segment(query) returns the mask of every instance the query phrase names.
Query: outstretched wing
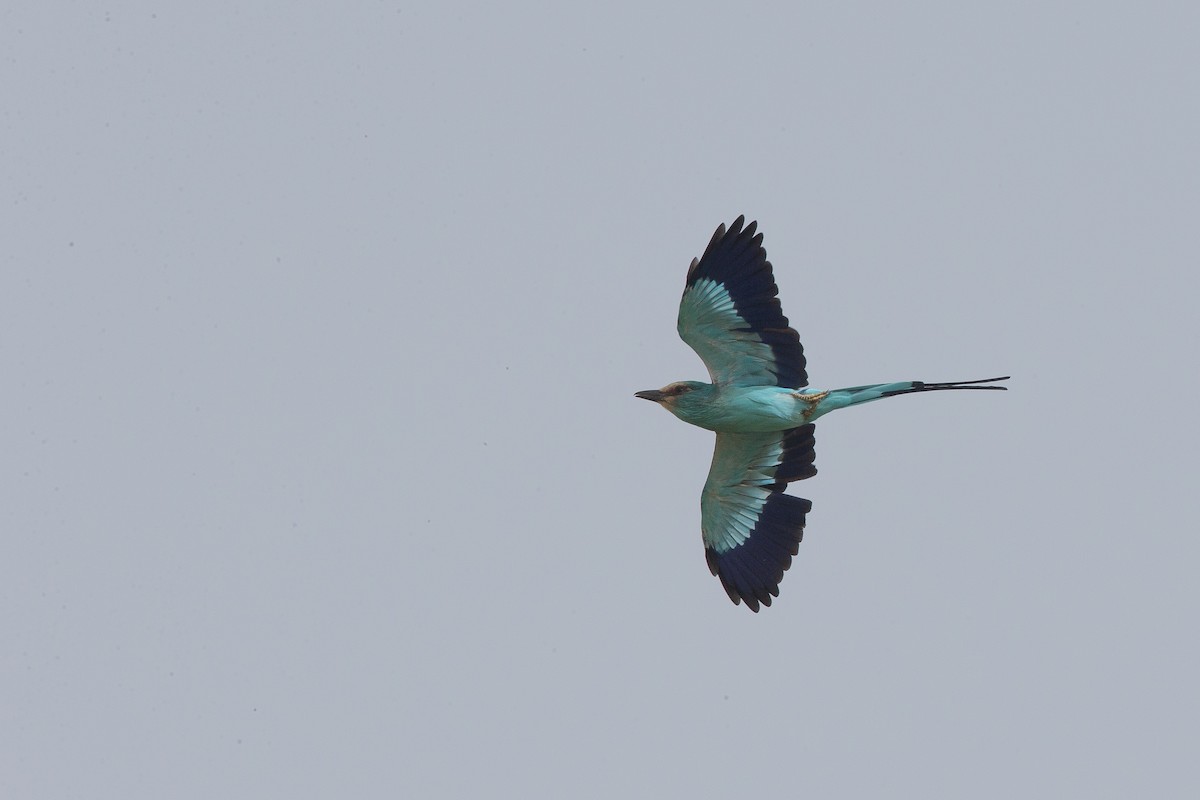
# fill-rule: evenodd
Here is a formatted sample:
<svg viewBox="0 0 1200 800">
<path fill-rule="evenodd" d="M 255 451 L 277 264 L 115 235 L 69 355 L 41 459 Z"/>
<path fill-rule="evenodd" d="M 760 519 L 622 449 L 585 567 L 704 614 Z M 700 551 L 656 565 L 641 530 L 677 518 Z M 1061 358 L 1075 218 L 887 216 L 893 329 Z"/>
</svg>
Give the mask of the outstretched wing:
<svg viewBox="0 0 1200 800">
<path fill-rule="evenodd" d="M 751 610 L 757 612 L 760 604 L 770 606 L 803 536 L 806 515 L 811 508 L 811 501 L 783 493 L 788 482 L 810 477 L 816 473 L 814 427 L 813 423 L 785 431 L 765 433 L 718 433 L 712 465 L 702 495 L 702 531 L 708 565 L 735 604 L 744 600 Z"/>
<path fill-rule="evenodd" d="M 791 388 L 807 387 L 806 363 L 799 337 L 782 312 L 773 272 L 754 221 L 743 230 L 744 216 L 739 216 L 727 232 L 723 223 L 716 231 L 703 256 L 692 261 L 681 303 L 677 326 L 680 336 L 704 361 L 713 383 L 740 385 L 776 385 Z"/>
</svg>

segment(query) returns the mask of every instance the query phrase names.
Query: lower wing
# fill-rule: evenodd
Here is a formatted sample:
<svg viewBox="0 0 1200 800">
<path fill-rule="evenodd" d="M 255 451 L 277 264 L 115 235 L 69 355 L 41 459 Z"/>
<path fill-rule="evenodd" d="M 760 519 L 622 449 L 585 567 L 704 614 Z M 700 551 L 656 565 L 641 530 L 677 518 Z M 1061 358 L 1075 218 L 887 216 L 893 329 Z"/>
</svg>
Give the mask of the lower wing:
<svg viewBox="0 0 1200 800">
<path fill-rule="evenodd" d="M 783 493 L 788 482 L 808 478 L 816 473 L 814 425 L 810 424 L 784 431 L 764 433 L 718 433 L 712 465 L 702 495 L 702 532 L 710 571 L 719 578 L 734 604 L 744 601 L 755 612 L 778 596 L 779 584 L 798 549 L 811 501 Z"/>
</svg>

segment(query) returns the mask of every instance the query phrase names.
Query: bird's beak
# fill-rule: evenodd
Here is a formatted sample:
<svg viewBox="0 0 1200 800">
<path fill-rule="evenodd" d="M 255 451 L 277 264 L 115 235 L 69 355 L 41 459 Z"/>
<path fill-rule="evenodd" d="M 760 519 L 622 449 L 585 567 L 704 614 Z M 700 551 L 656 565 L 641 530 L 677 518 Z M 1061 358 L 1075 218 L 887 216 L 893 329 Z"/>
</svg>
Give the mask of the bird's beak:
<svg viewBox="0 0 1200 800">
<path fill-rule="evenodd" d="M 655 402 L 661 402 L 665 396 L 661 390 L 646 390 L 644 391 L 640 391 L 635 394 L 635 397 L 648 400 Z"/>
</svg>

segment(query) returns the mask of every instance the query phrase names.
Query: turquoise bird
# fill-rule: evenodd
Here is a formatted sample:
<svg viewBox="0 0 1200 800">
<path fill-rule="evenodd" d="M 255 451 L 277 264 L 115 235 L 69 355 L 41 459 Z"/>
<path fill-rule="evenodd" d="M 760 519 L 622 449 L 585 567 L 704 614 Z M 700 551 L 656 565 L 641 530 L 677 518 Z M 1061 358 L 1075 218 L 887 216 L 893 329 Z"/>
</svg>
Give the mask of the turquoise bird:
<svg viewBox="0 0 1200 800">
<path fill-rule="evenodd" d="M 989 385 L 1009 377 L 942 383 L 906 381 L 819 391 L 807 388 L 806 361 L 798 335 L 782 312 L 773 273 L 754 221 L 743 228 L 744 216 L 739 216 L 727 232 L 724 224 L 718 227 L 702 257 L 691 262 L 676 324 L 680 336 L 703 360 L 713 383 L 686 381 L 671 383 L 661 389 L 636 392 L 634 396 L 656 402 L 683 421 L 716 432 L 715 452 L 701 499 L 701 526 L 708 567 L 721 581 L 730 599 L 758 612 L 760 605 L 770 606 L 802 538 L 811 501 L 783 493 L 788 483 L 815 475 L 814 421 L 831 411 L 887 397 L 920 392 L 968 389 L 1005 390 L 1005 386 Z"/>
</svg>

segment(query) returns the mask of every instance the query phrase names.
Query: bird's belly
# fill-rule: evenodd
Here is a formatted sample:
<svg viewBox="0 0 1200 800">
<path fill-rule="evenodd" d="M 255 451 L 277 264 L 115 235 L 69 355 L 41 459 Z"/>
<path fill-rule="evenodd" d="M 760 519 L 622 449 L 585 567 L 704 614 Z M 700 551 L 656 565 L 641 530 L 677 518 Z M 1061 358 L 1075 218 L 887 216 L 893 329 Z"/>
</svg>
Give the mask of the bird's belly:
<svg viewBox="0 0 1200 800">
<path fill-rule="evenodd" d="M 701 426 L 714 431 L 731 433 L 766 432 L 785 430 L 805 424 L 808 420 L 804 415 L 809 406 L 797 396 L 798 391 L 781 387 L 752 387 L 745 389 L 735 390 L 715 409 L 711 419 Z"/>
</svg>

